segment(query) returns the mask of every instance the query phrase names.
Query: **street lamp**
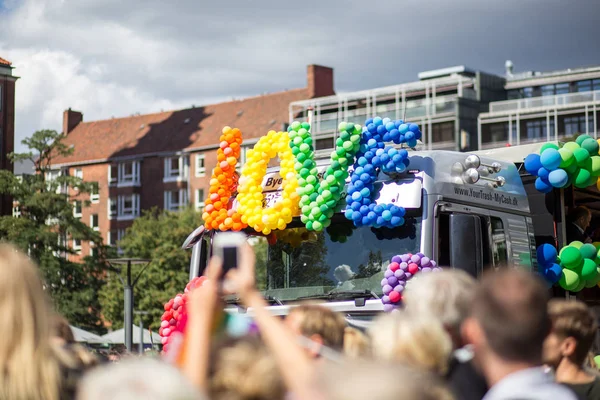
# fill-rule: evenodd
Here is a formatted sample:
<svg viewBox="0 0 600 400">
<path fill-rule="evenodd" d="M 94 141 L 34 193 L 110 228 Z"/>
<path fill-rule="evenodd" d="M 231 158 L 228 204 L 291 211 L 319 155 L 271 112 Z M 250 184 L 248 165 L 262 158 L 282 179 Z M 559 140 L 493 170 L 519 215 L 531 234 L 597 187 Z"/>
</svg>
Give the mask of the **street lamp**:
<svg viewBox="0 0 600 400">
<path fill-rule="evenodd" d="M 119 277 L 124 287 L 124 316 L 125 344 L 128 352 L 131 352 L 133 344 L 132 336 L 133 314 L 133 288 L 151 261 L 147 259 L 131 258 L 123 258 L 119 259 L 111 259 L 107 260 L 113 270 L 119 273 Z M 132 275 L 131 271 L 132 265 L 144 265 L 136 277 L 132 281 Z M 122 269 L 119 267 L 114 267 L 117 265 L 126 265 L 125 277 L 122 276 Z"/>
</svg>

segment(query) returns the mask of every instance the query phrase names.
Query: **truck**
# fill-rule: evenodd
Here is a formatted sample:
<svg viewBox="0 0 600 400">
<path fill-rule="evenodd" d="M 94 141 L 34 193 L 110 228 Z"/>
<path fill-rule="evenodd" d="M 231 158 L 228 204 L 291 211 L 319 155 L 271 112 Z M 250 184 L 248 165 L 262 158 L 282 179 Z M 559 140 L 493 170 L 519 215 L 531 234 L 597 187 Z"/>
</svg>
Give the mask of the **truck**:
<svg viewBox="0 0 600 400">
<path fill-rule="evenodd" d="M 527 154 L 538 151 L 543 143 L 529 145 L 503 148 L 467 153 L 447 151 L 414 151 L 410 153 L 410 165 L 404 173 L 389 175 L 380 172 L 376 185 L 378 192 L 377 202 L 394 204 L 406 209 L 405 224 L 396 228 L 357 227 L 344 216 L 345 202 L 341 201 L 329 227 L 319 232 L 307 231 L 297 215 L 285 230 L 275 232 L 268 238 L 251 230 L 246 230 L 257 255 L 257 285 L 271 305 L 273 314 L 285 315 L 291 307 L 305 300 L 321 300 L 325 306 L 344 314 L 351 325 L 362 327 L 383 310 L 381 281 L 392 256 L 408 253 L 421 253 L 434 260 L 442 267 L 460 269 L 477 278 L 488 271 L 512 265 L 537 272 L 536 247 L 542 243 L 551 243 L 559 248 L 565 244 L 565 207 L 589 195 L 586 191 L 558 189 L 547 195 L 536 191 L 533 184 L 535 178 L 525 173 L 522 163 Z M 202 274 L 211 253 L 211 244 L 216 232 L 199 229 L 190 235 L 184 246 L 192 249 L 190 279 Z M 269 169 L 263 181 L 264 206 L 269 207 L 280 198 L 282 180 L 276 167 Z M 321 177 L 329 160 L 318 160 L 317 165 Z M 240 307 L 230 307 L 229 312 L 244 312 Z M 564 296 L 560 288 L 553 288 L 555 295 Z M 229 299 L 235 305 L 236 299 Z"/>
</svg>

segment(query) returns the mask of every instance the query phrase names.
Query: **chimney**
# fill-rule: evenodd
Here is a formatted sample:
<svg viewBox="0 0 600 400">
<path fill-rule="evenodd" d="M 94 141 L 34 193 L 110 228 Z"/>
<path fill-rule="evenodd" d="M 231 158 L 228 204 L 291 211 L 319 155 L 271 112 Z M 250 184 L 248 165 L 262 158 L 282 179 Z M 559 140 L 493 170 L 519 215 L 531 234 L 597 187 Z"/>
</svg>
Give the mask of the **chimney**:
<svg viewBox="0 0 600 400">
<path fill-rule="evenodd" d="M 64 111 L 63 116 L 63 133 L 66 134 L 70 133 L 79 123 L 83 121 L 83 114 L 80 112 L 71 110 L 71 108 Z"/>
<path fill-rule="evenodd" d="M 308 65 L 307 70 L 307 81 L 308 97 L 311 98 L 327 96 L 335 94 L 334 89 L 333 68 L 317 65 Z"/>
</svg>

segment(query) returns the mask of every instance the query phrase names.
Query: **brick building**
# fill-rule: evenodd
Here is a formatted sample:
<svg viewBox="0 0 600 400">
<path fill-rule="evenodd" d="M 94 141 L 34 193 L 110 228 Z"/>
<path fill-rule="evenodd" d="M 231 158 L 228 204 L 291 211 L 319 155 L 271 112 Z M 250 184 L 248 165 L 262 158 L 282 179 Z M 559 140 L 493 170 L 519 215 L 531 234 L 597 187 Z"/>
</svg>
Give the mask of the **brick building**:
<svg viewBox="0 0 600 400">
<path fill-rule="evenodd" d="M 12 171 L 13 167 L 7 155 L 14 151 L 14 129 L 15 107 L 15 83 L 18 78 L 12 74 L 12 67 L 10 62 L 0 57 L 0 168 Z M 6 196 L 0 196 L 0 215 L 10 215 L 12 212 L 12 200 Z"/>
<path fill-rule="evenodd" d="M 212 170 L 216 163 L 216 153 L 222 128 L 227 125 L 241 129 L 244 137 L 242 164 L 245 160 L 245 151 L 270 130 L 286 130 L 289 119 L 288 105 L 295 101 L 334 94 L 332 69 L 310 64 L 307 69 L 307 87 L 228 102 L 176 111 L 88 122 L 83 122 L 83 113 L 69 109 L 63 113 L 63 131 L 66 135 L 65 144 L 74 146 L 74 153 L 68 156 L 55 159 L 53 174 L 66 174 L 78 176 L 89 182 L 99 182 L 99 191 L 90 196 L 91 206 L 83 208 L 80 202 L 88 199 L 82 198 L 75 201 L 74 212 L 102 234 L 105 242 L 115 245 L 142 210 L 158 207 L 173 210 L 190 203 L 200 210 L 207 194 Z M 71 245 L 85 256 L 93 251 L 93 244 L 73 241 Z"/>
</svg>

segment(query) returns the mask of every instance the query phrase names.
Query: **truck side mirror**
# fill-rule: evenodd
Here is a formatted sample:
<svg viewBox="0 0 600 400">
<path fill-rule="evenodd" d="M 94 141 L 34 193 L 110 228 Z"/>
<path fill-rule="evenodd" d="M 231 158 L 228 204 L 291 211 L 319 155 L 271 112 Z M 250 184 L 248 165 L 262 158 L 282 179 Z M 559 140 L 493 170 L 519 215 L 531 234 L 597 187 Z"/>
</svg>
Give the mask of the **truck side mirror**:
<svg viewBox="0 0 600 400">
<path fill-rule="evenodd" d="M 479 217 L 473 215 L 463 214 L 451 214 L 450 219 L 450 263 L 453 268 L 463 270 L 476 278 L 483 272 L 483 247 L 481 226 L 481 222 Z"/>
</svg>

